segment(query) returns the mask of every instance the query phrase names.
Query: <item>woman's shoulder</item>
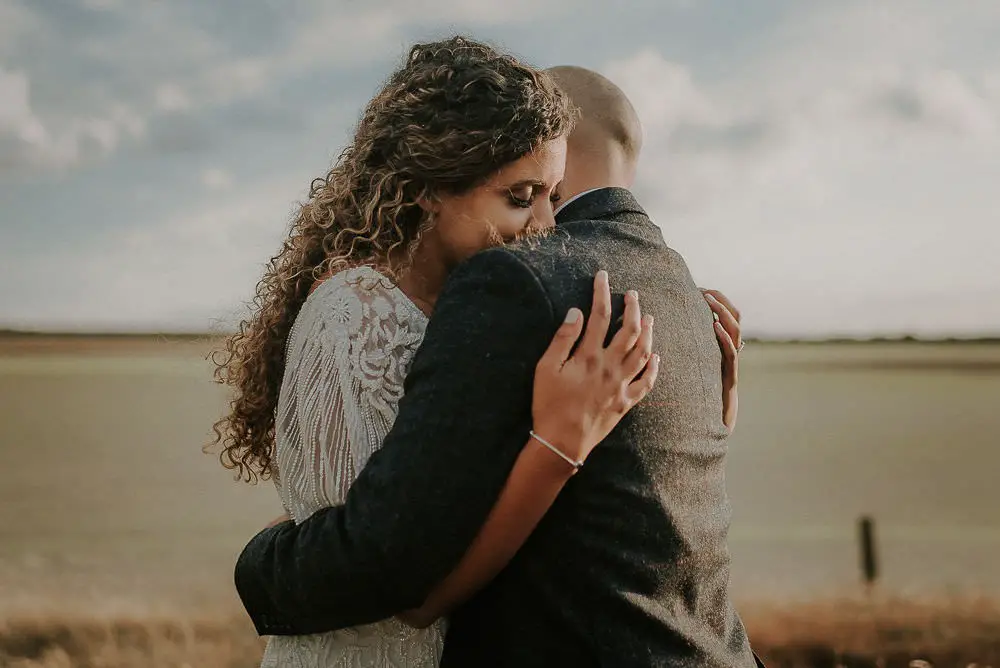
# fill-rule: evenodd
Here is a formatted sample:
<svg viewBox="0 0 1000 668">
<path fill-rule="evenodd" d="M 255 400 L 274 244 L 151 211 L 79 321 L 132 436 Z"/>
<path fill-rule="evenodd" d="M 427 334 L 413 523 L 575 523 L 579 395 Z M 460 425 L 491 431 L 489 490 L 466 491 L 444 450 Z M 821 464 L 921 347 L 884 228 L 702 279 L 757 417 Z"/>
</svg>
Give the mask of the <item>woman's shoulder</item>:
<svg viewBox="0 0 1000 668">
<path fill-rule="evenodd" d="M 304 317 L 322 324 L 324 328 L 334 333 L 353 335 L 368 329 L 370 323 L 389 321 L 396 325 L 422 326 L 427 318 L 386 275 L 371 266 L 360 266 L 343 270 L 322 281 L 309 296 L 300 313 L 300 318 Z"/>
</svg>

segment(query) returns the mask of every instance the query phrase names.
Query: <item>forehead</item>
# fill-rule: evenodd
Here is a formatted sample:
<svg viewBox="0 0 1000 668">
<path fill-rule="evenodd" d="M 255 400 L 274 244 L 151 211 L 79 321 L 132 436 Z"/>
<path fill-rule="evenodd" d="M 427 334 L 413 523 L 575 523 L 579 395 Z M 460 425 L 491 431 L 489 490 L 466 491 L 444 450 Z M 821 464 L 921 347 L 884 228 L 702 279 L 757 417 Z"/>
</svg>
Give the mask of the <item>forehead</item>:
<svg viewBox="0 0 1000 668">
<path fill-rule="evenodd" d="M 563 178 L 566 158 L 566 141 L 563 137 L 547 142 L 528 154 L 498 170 L 491 181 L 498 184 L 515 182 L 523 180 L 536 180 L 544 182 L 551 187 L 557 184 Z"/>
</svg>

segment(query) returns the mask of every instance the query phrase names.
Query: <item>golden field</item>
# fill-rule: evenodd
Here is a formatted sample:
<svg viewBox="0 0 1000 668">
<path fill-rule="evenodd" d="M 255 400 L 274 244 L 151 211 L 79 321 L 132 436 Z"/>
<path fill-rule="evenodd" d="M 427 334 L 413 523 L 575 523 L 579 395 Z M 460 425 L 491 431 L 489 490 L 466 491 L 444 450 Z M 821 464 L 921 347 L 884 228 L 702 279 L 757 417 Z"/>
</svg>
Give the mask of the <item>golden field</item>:
<svg viewBox="0 0 1000 668">
<path fill-rule="evenodd" d="M 740 423 L 732 440 L 727 480 L 733 502 L 733 590 L 756 648 L 770 666 L 921 666 L 1000 667 L 1000 505 L 995 485 L 1000 462 L 1000 346 L 995 343 L 752 343 L 743 356 Z M 254 667 L 263 647 L 236 602 L 231 583 L 232 564 L 246 539 L 281 511 L 272 487 L 242 485 L 200 449 L 225 404 L 226 394 L 212 382 L 208 354 L 215 342 L 203 337 L 74 337 L 0 336 L 0 587 L 0 667 Z M 865 599 L 859 584 L 857 518 L 863 514 L 875 517 L 881 577 L 877 597 Z"/>
<path fill-rule="evenodd" d="M 1000 666 L 1000 609 L 986 600 L 940 600 L 934 601 L 845 599 L 837 601 L 747 610 L 746 621 L 753 644 L 767 665 L 777 668 L 833 668 L 837 666 L 882 668 L 973 667 Z M 0 626 L 0 667 L 13 668 L 251 668 L 257 666 L 263 645 L 244 616 L 235 612 L 211 617 L 151 615 L 37 614 L 5 619 Z"/>
</svg>

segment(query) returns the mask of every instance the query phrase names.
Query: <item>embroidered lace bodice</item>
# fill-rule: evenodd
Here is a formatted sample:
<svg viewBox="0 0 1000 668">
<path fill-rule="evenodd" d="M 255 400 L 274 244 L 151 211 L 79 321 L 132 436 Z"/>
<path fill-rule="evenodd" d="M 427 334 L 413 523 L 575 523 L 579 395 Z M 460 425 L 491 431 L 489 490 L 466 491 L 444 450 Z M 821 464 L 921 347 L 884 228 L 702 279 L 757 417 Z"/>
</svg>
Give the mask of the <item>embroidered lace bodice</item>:
<svg viewBox="0 0 1000 668">
<path fill-rule="evenodd" d="M 390 281 L 371 267 L 361 267 L 341 272 L 320 284 L 303 305 L 290 333 L 276 419 L 276 487 L 286 510 L 295 522 L 301 522 L 320 508 L 343 503 L 351 483 L 385 437 L 394 422 L 410 362 L 423 337 L 428 318 Z M 269 638 L 261 668 L 375 668 L 429 668 L 438 666 L 443 642 L 443 624 L 439 623 L 420 631 L 392 619 L 374 624 L 317 635 Z"/>
</svg>

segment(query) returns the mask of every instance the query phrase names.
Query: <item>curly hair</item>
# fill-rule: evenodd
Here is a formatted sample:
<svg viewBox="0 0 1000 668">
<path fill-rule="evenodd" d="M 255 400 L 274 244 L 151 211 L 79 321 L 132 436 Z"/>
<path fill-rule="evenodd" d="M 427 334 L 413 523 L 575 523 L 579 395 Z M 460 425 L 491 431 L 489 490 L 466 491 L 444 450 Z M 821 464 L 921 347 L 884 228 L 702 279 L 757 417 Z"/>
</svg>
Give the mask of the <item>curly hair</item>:
<svg viewBox="0 0 1000 668">
<path fill-rule="evenodd" d="M 523 157 L 546 142 L 569 133 L 576 112 L 549 75 L 487 45 L 461 36 L 415 46 L 364 110 L 352 140 L 326 175 L 312 182 L 308 198 L 297 211 L 280 251 L 270 260 L 257 287 L 250 314 L 214 356 L 216 381 L 234 388 L 228 414 L 214 424 L 215 439 L 205 449 L 221 444 L 220 462 L 249 483 L 272 476 L 276 410 L 285 363 L 285 346 L 293 323 L 313 284 L 322 277 L 357 265 L 373 265 L 395 282 L 408 265 L 423 231 L 432 223 L 418 202 L 446 193 L 459 194 L 473 189 L 500 168 Z"/>
</svg>

